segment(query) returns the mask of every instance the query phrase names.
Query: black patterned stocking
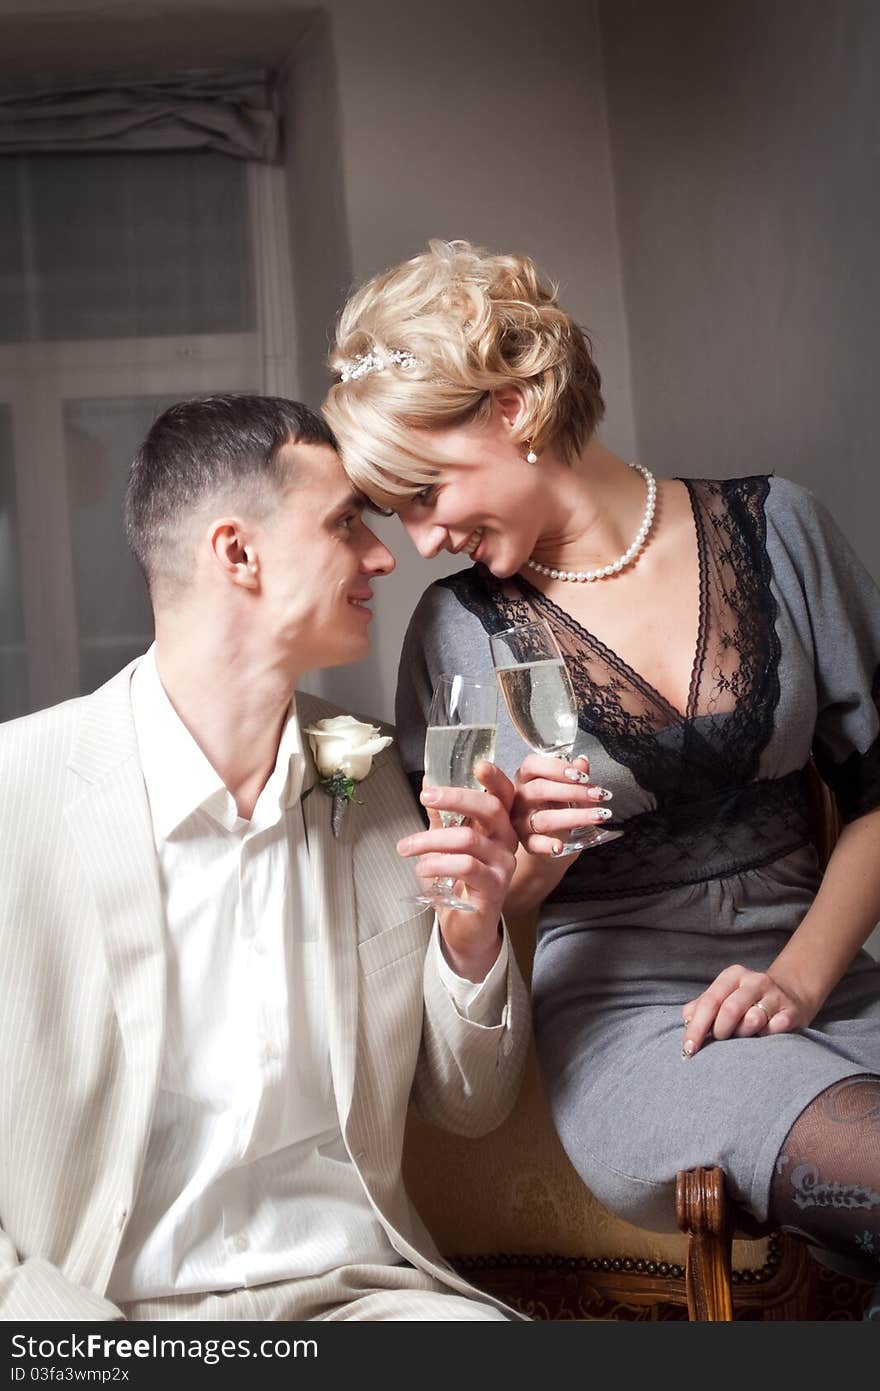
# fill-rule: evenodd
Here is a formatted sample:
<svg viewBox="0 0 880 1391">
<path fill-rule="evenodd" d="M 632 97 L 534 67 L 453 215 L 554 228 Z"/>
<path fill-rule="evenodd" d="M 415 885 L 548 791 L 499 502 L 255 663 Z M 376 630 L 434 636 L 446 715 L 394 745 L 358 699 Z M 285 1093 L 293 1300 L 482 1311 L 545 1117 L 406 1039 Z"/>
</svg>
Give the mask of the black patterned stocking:
<svg viewBox="0 0 880 1391">
<path fill-rule="evenodd" d="M 880 1077 L 855 1075 L 826 1089 L 804 1110 L 793 1125 L 778 1156 L 770 1191 L 769 1216 L 775 1224 L 845 1258 L 848 1267 L 866 1279 L 880 1280 Z"/>
</svg>

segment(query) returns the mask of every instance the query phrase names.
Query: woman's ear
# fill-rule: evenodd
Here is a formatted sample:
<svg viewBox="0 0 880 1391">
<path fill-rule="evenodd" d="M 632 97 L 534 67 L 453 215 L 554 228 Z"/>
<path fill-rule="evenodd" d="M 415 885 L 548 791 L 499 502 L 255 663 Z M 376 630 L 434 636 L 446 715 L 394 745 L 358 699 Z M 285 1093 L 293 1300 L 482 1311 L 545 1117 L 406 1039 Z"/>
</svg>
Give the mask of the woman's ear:
<svg viewBox="0 0 880 1391">
<path fill-rule="evenodd" d="M 505 386 L 492 392 L 493 407 L 510 430 L 515 431 L 521 427 L 526 411 L 525 400 L 521 391 L 516 386 Z"/>
</svg>

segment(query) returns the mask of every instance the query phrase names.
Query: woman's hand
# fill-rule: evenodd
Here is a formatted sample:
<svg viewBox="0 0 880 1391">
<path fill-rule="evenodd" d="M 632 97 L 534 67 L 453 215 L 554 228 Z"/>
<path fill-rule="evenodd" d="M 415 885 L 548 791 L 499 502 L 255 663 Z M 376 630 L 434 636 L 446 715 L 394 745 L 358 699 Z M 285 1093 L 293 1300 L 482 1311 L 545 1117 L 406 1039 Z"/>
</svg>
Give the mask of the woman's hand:
<svg viewBox="0 0 880 1391">
<path fill-rule="evenodd" d="M 416 873 L 428 891 L 436 878 L 453 878 L 457 891 L 476 907 L 473 913 L 438 907 L 438 916 L 445 954 L 456 973 L 475 982 L 484 979 L 500 951 L 500 915 L 515 870 L 517 839 L 509 815 L 514 798 L 514 786 L 500 769 L 485 760 L 476 765 L 475 775 L 486 791 L 448 787 L 424 787 L 419 799 L 428 810 L 430 829 L 405 837 L 396 847 L 403 858 L 418 857 Z M 466 818 L 465 824 L 443 828 L 440 821 L 440 810 Z"/>
<path fill-rule="evenodd" d="M 562 840 L 572 831 L 589 824 L 604 825 L 611 817 L 610 809 L 602 804 L 610 800 L 612 793 L 590 782 L 588 759 L 582 755 L 570 762 L 544 754 L 530 754 L 516 773 L 516 791 L 511 813 L 511 821 L 521 844 L 528 853 L 537 856 L 560 856 L 563 849 Z"/>
<path fill-rule="evenodd" d="M 739 965 L 732 965 L 720 973 L 706 991 L 683 1006 L 682 1015 L 685 1025 L 682 1056 L 688 1058 L 698 1051 L 710 1033 L 718 1040 L 749 1037 L 790 1032 L 807 1026 L 817 1011 L 795 994 L 791 987 L 784 987 L 768 973 L 754 971 Z"/>
</svg>

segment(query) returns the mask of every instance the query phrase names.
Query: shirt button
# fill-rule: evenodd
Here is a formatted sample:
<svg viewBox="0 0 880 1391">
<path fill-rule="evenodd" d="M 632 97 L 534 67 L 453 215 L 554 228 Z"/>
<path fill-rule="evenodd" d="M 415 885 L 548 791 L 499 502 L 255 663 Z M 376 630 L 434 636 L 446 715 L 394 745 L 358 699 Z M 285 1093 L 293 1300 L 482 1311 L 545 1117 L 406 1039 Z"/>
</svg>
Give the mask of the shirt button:
<svg viewBox="0 0 880 1391">
<path fill-rule="evenodd" d="M 267 948 L 266 944 L 262 937 L 256 937 L 254 941 L 254 950 L 258 955 L 263 956 L 266 954 Z"/>
<path fill-rule="evenodd" d="M 234 1250 L 239 1253 L 245 1252 L 249 1246 L 249 1242 L 246 1235 L 242 1233 L 233 1238 L 231 1244 Z"/>
<path fill-rule="evenodd" d="M 264 1047 L 262 1054 L 262 1059 L 265 1064 L 270 1064 L 276 1062 L 280 1056 L 280 1052 L 276 1046 L 269 1044 Z"/>
<path fill-rule="evenodd" d="M 128 1214 L 128 1210 L 127 1206 L 120 1204 L 115 1209 L 113 1218 L 115 1226 L 120 1230 L 124 1225 Z"/>
</svg>

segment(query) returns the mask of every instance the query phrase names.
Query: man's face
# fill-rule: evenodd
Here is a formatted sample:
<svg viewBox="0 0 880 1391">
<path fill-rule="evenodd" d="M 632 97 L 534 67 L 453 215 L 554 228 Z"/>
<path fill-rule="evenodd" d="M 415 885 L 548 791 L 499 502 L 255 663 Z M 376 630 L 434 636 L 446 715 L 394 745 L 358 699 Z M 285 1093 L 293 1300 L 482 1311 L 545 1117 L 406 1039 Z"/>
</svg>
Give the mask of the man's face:
<svg viewBox="0 0 880 1391">
<path fill-rule="evenodd" d="M 281 458 L 290 465 L 292 484 L 257 528 L 255 536 L 259 557 L 263 620 L 268 626 L 268 638 L 290 652 L 298 672 L 355 662 L 366 657 L 369 647 L 371 580 L 394 569 L 394 557 L 363 521 L 361 501 L 355 496 L 334 449 L 323 445 L 288 445 Z"/>
</svg>

